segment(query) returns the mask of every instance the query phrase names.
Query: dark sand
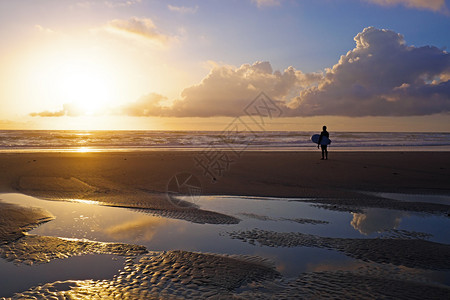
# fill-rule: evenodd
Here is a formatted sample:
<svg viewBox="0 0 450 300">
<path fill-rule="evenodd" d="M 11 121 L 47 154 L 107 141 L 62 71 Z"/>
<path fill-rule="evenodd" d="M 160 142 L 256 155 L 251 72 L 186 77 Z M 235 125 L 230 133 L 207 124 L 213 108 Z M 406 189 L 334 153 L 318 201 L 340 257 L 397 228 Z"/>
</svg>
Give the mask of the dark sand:
<svg viewBox="0 0 450 300">
<path fill-rule="evenodd" d="M 151 194 L 165 193 L 168 182 L 178 172 L 189 172 L 197 176 L 201 182 L 204 194 L 244 195 L 261 196 L 342 198 L 361 197 L 356 191 L 367 191 L 444 194 L 450 194 L 450 152 L 338 152 L 330 153 L 330 160 L 320 161 L 320 152 L 244 152 L 239 158 L 234 156 L 228 170 L 214 181 L 210 177 L 203 175 L 203 170 L 196 166 L 194 159 L 198 152 L 171 151 L 151 152 L 117 153 L 34 153 L 14 154 L 4 153 L 0 155 L 0 192 L 21 192 L 48 197 L 70 197 L 84 199 L 98 199 L 109 202 L 124 202 L 143 201 L 150 206 L 165 205 L 149 198 L 141 199 L 142 193 Z"/>
<path fill-rule="evenodd" d="M 314 198 L 313 201 L 339 209 L 357 211 L 359 207 L 378 207 L 443 214 L 449 214 L 448 206 L 439 204 L 396 201 L 363 194 L 360 191 L 439 194 L 450 195 L 450 152 L 332 152 L 328 161 L 320 161 L 320 152 L 243 152 L 239 158 L 230 151 L 227 155 L 235 161 L 228 165 L 228 169 L 214 179 L 197 166 L 194 158 L 202 157 L 199 152 L 189 151 L 156 151 L 152 152 L 112 153 L 58 153 L 4 154 L 0 155 L 0 192 L 17 192 L 48 199 L 78 199 L 98 201 L 110 205 L 146 209 L 157 215 L 199 223 L 230 224 L 240 222 L 236 218 L 186 205 L 173 205 L 166 194 L 169 181 L 177 174 L 183 172 L 193 174 L 200 182 L 202 194 Z"/>
</svg>

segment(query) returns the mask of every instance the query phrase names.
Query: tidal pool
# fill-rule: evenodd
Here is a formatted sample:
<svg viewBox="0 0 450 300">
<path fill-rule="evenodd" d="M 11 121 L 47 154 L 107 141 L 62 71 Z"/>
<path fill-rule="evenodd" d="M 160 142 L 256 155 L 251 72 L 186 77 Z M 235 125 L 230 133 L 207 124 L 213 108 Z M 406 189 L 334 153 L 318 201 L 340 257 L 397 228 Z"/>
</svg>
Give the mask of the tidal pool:
<svg viewBox="0 0 450 300">
<path fill-rule="evenodd" d="M 196 199 L 196 204 L 203 209 L 218 212 L 236 217 L 242 220 L 237 224 L 199 224 L 152 215 L 150 211 L 98 205 L 90 201 L 48 201 L 20 194 L 0 194 L 1 201 L 20 205 L 44 208 L 56 216 L 55 220 L 48 222 L 29 232 L 34 235 L 49 236 L 107 242 L 117 242 L 144 245 L 149 251 L 180 250 L 224 254 L 255 255 L 270 259 L 274 262 L 277 270 L 286 278 L 293 278 L 307 271 L 351 269 L 361 262 L 338 251 L 308 247 L 270 247 L 244 242 L 230 237 L 230 232 L 258 229 L 279 232 L 295 232 L 325 237 L 346 238 L 423 238 L 428 240 L 446 244 L 450 243 L 450 217 L 377 208 L 369 208 L 357 213 L 329 210 L 314 206 L 310 199 L 294 199 L 259 197 L 217 196 L 202 196 Z M 33 266 L 15 265 L 0 259 L 0 296 L 10 296 L 15 292 L 20 292 L 36 285 L 58 280 L 75 279 L 109 279 L 123 266 L 124 258 L 110 255 L 87 255 L 52 261 L 47 264 Z M 432 272 L 433 279 L 448 284 L 448 272 Z"/>
</svg>

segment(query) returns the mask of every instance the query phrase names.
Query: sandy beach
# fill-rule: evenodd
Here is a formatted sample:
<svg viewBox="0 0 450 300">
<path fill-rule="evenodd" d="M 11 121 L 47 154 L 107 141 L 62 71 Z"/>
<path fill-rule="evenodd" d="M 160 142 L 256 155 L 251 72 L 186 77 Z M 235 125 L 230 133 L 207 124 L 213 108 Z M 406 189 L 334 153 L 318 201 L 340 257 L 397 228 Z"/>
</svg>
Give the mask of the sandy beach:
<svg viewBox="0 0 450 300">
<path fill-rule="evenodd" d="M 307 226 L 328 226 L 329 221 L 311 218 L 296 218 L 274 217 L 243 211 L 239 214 L 224 213 L 183 200 L 177 203 L 170 200 L 171 180 L 180 174 L 187 174 L 196 178 L 196 194 L 288 198 L 310 205 L 330 211 L 351 213 L 353 217 L 352 226 L 361 229 L 357 222 L 363 222 L 369 209 L 425 214 L 448 218 L 450 210 L 447 204 L 423 201 L 399 201 L 383 197 L 381 193 L 393 193 L 450 196 L 450 155 L 446 152 L 331 152 L 329 160 L 321 161 L 319 152 L 245 152 L 233 158 L 219 176 L 212 176 L 199 166 L 198 159 L 204 154 L 193 151 L 152 151 L 148 152 L 62 153 L 5 153 L 0 156 L 0 193 L 19 193 L 43 199 L 60 200 L 95 201 L 107 206 L 130 208 L 168 220 L 181 220 L 204 226 L 232 226 L 246 220 L 257 220 L 260 224 L 274 222 Z M 358 270 L 329 270 L 321 268 L 314 272 L 298 274 L 294 280 L 284 278 L 273 264 L 259 257 L 168 250 L 160 252 L 142 246 L 123 243 L 107 243 L 84 240 L 77 241 L 54 237 L 24 234 L 42 223 L 53 222 L 53 214 L 42 209 L 17 207 L 0 201 L 2 217 L 0 224 L 0 256 L 16 264 L 41 264 L 74 256 L 90 254 L 112 254 L 128 258 L 125 270 L 111 280 L 95 281 L 91 280 L 51 282 L 17 294 L 13 298 L 69 295 L 73 296 L 101 294 L 105 296 L 135 299 L 140 297 L 173 298 L 234 298 L 261 297 L 302 298 L 352 295 L 371 298 L 386 295 L 390 297 L 405 298 L 428 296 L 441 297 L 449 292 L 448 285 L 424 282 L 419 275 L 429 272 L 449 272 L 450 245 L 426 240 L 427 235 L 419 232 L 391 231 L 389 239 L 331 237 L 299 232 L 281 232 L 259 228 L 249 230 L 233 230 L 223 233 L 224 238 L 251 246 L 285 248 L 307 247 L 338 252 L 358 262 Z M 371 287 L 372 293 L 365 292 L 367 285 Z M 210 273 L 215 268 L 222 271 Z"/>
<path fill-rule="evenodd" d="M 0 300 L 27 299 L 399 299 L 450 299 L 450 89 L 449 16 L 450 0 L 285 1 L 281 0 L 211 1 L 151 1 L 133 0 L 23 1 L 1 0 L 0 97 Z"/>
<path fill-rule="evenodd" d="M 328 161 L 320 161 L 320 152 L 245 152 L 239 157 L 233 156 L 233 161 L 220 177 L 215 180 L 204 174 L 204 170 L 196 165 L 195 158 L 200 152 L 180 151 L 153 151 L 149 152 L 115 153 L 33 153 L 15 154 L 5 153 L 0 156 L 0 191 L 5 192 L 21 191 L 48 197 L 68 197 L 85 199 L 89 196 L 102 198 L 100 192 L 108 193 L 108 198 L 132 190 L 150 193 L 165 193 L 169 181 L 176 173 L 185 172 L 194 174 L 201 182 L 203 194 L 245 195 L 258 196 L 304 197 L 336 198 L 342 195 L 351 196 L 360 191 L 418 193 L 446 194 L 450 193 L 450 155 L 446 152 L 332 152 Z"/>
</svg>

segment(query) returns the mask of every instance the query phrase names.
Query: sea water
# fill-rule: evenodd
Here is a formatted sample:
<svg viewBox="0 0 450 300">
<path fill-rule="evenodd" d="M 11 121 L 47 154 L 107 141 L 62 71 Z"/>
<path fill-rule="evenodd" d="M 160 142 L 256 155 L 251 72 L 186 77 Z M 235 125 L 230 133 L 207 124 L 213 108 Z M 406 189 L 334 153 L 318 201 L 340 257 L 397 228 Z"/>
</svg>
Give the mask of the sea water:
<svg viewBox="0 0 450 300">
<path fill-rule="evenodd" d="M 68 130 L 0 130 L 0 152 L 31 152 L 54 151 L 77 152 L 112 151 L 141 151 L 166 149 L 177 150 L 200 150 L 211 146 L 226 149 L 238 148 L 242 150 L 283 151 L 306 151 L 315 149 L 315 144 L 311 142 L 310 137 L 317 132 L 301 131 L 235 131 L 231 132 L 219 131 L 90 131 Z M 330 138 L 333 142 L 330 146 L 333 150 L 352 151 L 450 151 L 450 133 L 410 132 L 330 132 Z"/>
</svg>

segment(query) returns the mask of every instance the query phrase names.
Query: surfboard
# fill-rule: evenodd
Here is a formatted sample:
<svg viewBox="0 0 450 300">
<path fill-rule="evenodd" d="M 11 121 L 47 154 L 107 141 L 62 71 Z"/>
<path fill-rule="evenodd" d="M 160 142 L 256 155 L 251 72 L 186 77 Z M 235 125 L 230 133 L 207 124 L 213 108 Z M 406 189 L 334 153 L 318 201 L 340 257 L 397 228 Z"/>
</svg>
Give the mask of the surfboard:
<svg viewBox="0 0 450 300">
<path fill-rule="evenodd" d="M 328 138 L 324 136 L 321 141 L 321 145 L 327 145 L 331 144 L 331 140 Z M 319 139 L 320 135 L 321 134 L 316 134 L 311 137 L 312 142 L 315 142 L 313 143 L 318 144 Z"/>
</svg>

